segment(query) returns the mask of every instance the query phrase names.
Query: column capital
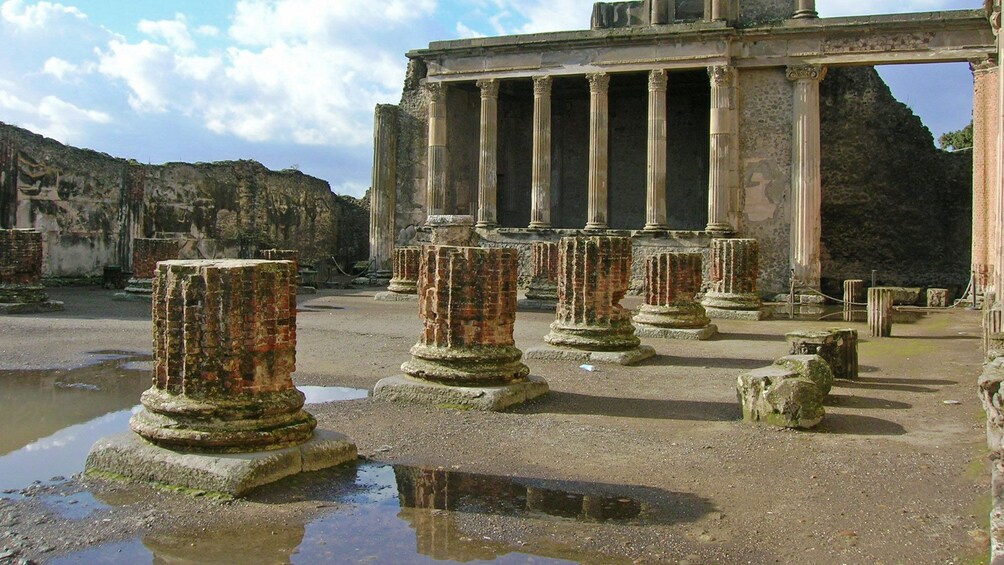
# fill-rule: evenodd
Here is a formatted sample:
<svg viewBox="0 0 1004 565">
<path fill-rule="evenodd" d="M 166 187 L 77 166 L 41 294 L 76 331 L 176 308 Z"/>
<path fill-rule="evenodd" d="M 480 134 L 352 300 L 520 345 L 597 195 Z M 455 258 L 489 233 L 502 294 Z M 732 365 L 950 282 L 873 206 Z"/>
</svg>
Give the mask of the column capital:
<svg viewBox="0 0 1004 565">
<path fill-rule="evenodd" d="M 788 80 L 795 81 L 805 80 L 816 81 L 822 81 L 825 77 L 827 73 L 827 67 L 820 65 L 804 64 L 806 65 L 795 65 L 786 67 L 786 76 Z"/>
<path fill-rule="evenodd" d="M 483 79 L 476 81 L 476 86 L 480 89 L 482 98 L 497 98 L 499 93 L 500 83 L 497 79 Z"/>
<path fill-rule="evenodd" d="M 548 96 L 551 94 L 553 81 L 552 77 L 548 75 L 539 75 L 533 77 L 534 91 L 534 96 Z"/>
<path fill-rule="evenodd" d="M 973 59 L 969 61 L 970 69 L 974 75 L 983 73 L 997 69 L 998 64 L 995 58 L 989 56 L 983 59 Z"/>
<path fill-rule="evenodd" d="M 649 91 L 663 91 L 667 90 L 668 78 L 667 72 L 663 69 L 655 69 L 649 72 Z"/>
<path fill-rule="evenodd" d="M 609 87 L 610 77 L 607 73 L 591 73 L 586 75 L 588 81 L 590 86 L 590 91 L 593 93 L 606 93 Z"/>
<path fill-rule="evenodd" d="M 446 84 L 441 82 L 426 82 L 425 88 L 429 95 L 432 102 L 437 103 L 444 103 L 447 88 Z"/>
<path fill-rule="evenodd" d="M 714 65 L 708 67 L 708 73 L 713 86 L 730 86 L 733 82 L 736 71 L 734 66 L 729 65 Z"/>
</svg>

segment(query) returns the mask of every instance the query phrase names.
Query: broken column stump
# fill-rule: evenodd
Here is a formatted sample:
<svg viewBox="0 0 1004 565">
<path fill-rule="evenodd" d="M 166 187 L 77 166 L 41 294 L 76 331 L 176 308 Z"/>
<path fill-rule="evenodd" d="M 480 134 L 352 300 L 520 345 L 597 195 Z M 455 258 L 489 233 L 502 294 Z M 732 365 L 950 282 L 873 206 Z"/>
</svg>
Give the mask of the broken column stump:
<svg viewBox="0 0 1004 565">
<path fill-rule="evenodd" d="M 300 262 L 300 253 L 298 250 L 282 249 L 274 249 L 263 249 L 258 252 L 258 258 L 265 260 L 276 261 L 289 261 L 293 263 L 296 275 L 297 290 L 298 294 L 315 294 L 317 291 L 316 286 L 316 276 L 311 278 L 308 285 L 304 279 L 304 270 L 316 275 L 316 271 L 302 268 Z"/>
<path fill-rule="evenodd" d="M 859 279 L 852 279 L 843 281 L 843 322 L 854 322 L 855 305 L 861 302 L 864 296 L 864 281 Z"/>
<path fill-rule="evenodd" d="M 949 290 L 945 288 L 929 288 L 927 291 L 927 306 L 931 308 L 947 308 L 951 306 L 950 301 Z"/>
<path fill-rule="evenodd" d="M 800 331 L 790 332 L 785 335 L 789 345 L 791 355 L 817 355 L 823 358 L 829 366 L 834 378 L 853 379 L 858 377 L 857 331 L 853 329 L 831 329 L 819 331 Z"/>
<path fill-rule="evenodd" d="M 820 385 L 832 381 L 828 365 L 820 356 L 790 356 L 781 358 L 773 365 L 753 370 L 737 377 L 737 397 L 742 409 L 743 419 L 749 422 L 762 423 L 779 427 L 808 429 L 820 424 L 825 414 L 823 404 L 826 394 Z"/>
<path fill-rule="evenodd" d="M 873 287 L 868 289 L 867 307 L 869 332 L 872 337 L 890 337 L 892 334 L 892 320 L 894 292 L 890 288 L 877 287 Z"/>
<path fill-rule="evenodd" d="M 858 332 L 856 329 L 844 328 L 835 328 L 829 330 L 834 334 L 836 341 L 836 357 L 831 366 L 835 378 L 842 379 L 857 379 L 859 375 L 858 344 Z"/>
<path fill-rule="evenodd" d="M 756 239 L 713 239 L 711 247 L 711 275 L 710 288 L 701 302 L 710 318 L 759 321 L 770 317 L 770 310 L 764 307 L 757 290 L 759 247 Z"/>
<path fill-rule="evenodd" d="M 296 279 L 291 261 L 238 260 L 206 260 L 198 261 L 163 261 L 158 264 L 153 289 L 154 358 L 153 386 L 142 395 L 143 409 L 129 421 L 133 432 L 105 438 L 96 442 L 87 459 L 86 471 L 237 496 L 253 488 L 296 473 L 330 467 L 356 458 L 356 447 L 340 434 L 315 430 L 316 420 L 303 409 L 304 395 L 293 385 L 290 374 L 295 370 L 296 334 Z"/>
<path fill-rule="evenodd" d="M 395 248 L 392 253 L 392 275 L 386 292 L 377 293 L 373 299 L 379 301 L 418 301 L 418 283 L 421 249 L 420 247 L 407 246 Z"/>
<path fill-rule="evenodd" d="M 513 330 L 516 314 L 518 255 L 516 250 L 429 245 L 423 247 L 419 273 L 419 313 L 425 325 L 418 343 L 409 350 L 413 358 L 401 365 L 402 375 L 382 379 L 375 387 L 373 397 L 382 400 L 430 404 L 438 406 L 497 411 L 544 394 L 548 391 L 548 384 L 541 378 L 529 375 L 529 368 L 521 362 L 522 353 L 515 345 Z"/>
<path fill-rule="evenodd" d="M 174 260 L 179 258 L 180 247 L 178 240 L 163 238 L 134 238 L 133 243 L 133 272 L 123 293 L 116 293 L 113 298 L 120 301 L 150 301 L 153 292 L 152 287 L 157 263 L 161 261 Z"/>
<path fill-rule="evenodd" d="M 627 291 L 631 275 L 632 244 L 630 238 L 609 236 L 563 237 L 559 244 L 558 305 L 550 333 L 544 338 L 547 346 L 533 348 L 527 351 L 527 358 L 602 362 L 629 365 L 655 355 L 654 347 L 641 344 L 631 320 L 631 313 L 619 304 Z"/>
<path fill-rule="evenodd" d="M 0 234 L 0 314 L 30 314 L 63 310 L 63 303 L 50 300 L 41 280 L 43 261 L 43 241 L 41 232 L 23 229 L 1 229 Z"/>
<path fill-rule="evenodd" d="M 636 334 L 642 337 L 654 337 L 676 339 L 703 340 L 709 339 L 717 333 L 717 326 L 711 324 L 703 306 L 694 298 L 701 289 L 703 278 L 703 257 L 701 253 L 664 253 L 646 259 L 645 302 L 633 319 L 636 329 Z"/>
<path fill-rule="evenodd" d="M 991 543 L 991 558 L 995 562 L 1004 557 L 1004 445 L 1002 441 L 1004 437 L 1004 385 L 1004 357 L 996 357 L 986 363 L 978 382 L 978 391 L 986 416 L 986 436 L 992 467 L 991 482 L 992 502 L 990 515 Z"/>
<path fill-rule="evenodd" d="M 520 309 L 555 312 L 557 307 L 557 287 L 559 263 L 558 242 L 532 242 L 531 247 L 531 277 L 525 298 L 518 302 Z"/>
</svg>

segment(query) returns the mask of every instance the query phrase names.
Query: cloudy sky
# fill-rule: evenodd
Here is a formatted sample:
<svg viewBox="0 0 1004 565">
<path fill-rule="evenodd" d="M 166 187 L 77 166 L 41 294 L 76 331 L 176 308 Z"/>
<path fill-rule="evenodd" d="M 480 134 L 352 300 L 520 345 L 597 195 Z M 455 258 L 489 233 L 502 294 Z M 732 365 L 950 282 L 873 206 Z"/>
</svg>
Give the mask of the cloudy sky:
<svg viewBox="0 0 1004 565">
<path fill-rule="evenodd" d="M 372 156 L 372 115 L 374 104 L 398 102 L 406 65 L 405 52 L 439 39 L 588 28 L 591 0 L 65 0 L 58 1 L 0 0 L 0 35 L 4 43 L 0 66 L 0 121 L 18 125 L 69 144 L 151 163 L 253 158 L 276 170 L 293 166 L 328 181 L 336 192 L 361 196 L 368 186 Z M 967 125 L 972 109 L 972 79 L 966 64 L 887 67 L 881 70 L 897 96 L 919 114 L 935 135 Z M 978 8 L 983 0 L 816 0 L 822 16 Z"/>
</svg>

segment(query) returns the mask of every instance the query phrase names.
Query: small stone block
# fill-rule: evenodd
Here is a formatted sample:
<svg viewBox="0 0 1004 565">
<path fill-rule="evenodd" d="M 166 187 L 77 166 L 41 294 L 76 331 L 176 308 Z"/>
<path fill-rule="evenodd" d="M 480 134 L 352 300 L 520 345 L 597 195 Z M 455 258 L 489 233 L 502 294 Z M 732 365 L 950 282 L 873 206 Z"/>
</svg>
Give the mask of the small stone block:
<svg viewBox="0 0 1004 565">
<path fill-rule="evenodd" d="M 703 328 L 691 329 L 667 328 L 663 328 L 642 324 L 635 322 L 636 329 L 635 334 L 640 337 L 685 340 L 698 340 L 702 341 L 710 339 L 717 334 L 717 325 L 711 324 Z"/>
<path fill-rule="evenodd" d="M 825 413 L 823 405 L 824 395 L 816 384 L 809 380 L 801 377 L 791 368 L 775 365 L 753 370 L 737 377 L 737 394 L 742 410 L 744 420 L 751 422 L 761 422 L 780 427 L 809 429 L 820 423 Z"/>
<path fill-rule="evenodd" d="M 312 438 L 302 445 L 278 450 L 236 454 L 218 454 L 186 453 L 159 447 L 130 432 L 103 438 L 94 444 L 88 456 L 85 468 L 87 472 L 100 472 L 113 474 L 131 480 L 239 496 L 255 488 L 298 473 L 329 468 L 358 458 L 356 447 L 344 435 L 329 431 L 317 430 Z"/>
<path fill-rule="evenodd" d="M 387 291 L 383 292 L 375 293 L 374 300 L 376 301 L 389 302 L 418 302 L 419 298 L 417 294 L 405 294 Z"/>
<path fill-rule="evenodd" d="M 773 315 L 772 309 L 768 307 L 752 310 L 735 310 L 715 308 L 705 306 L 706 313 L 709 318 L 718 319 L 744 321 L 760 321 L 772 319 Z"/>
<path fill-rule="evenodd" d="M 624 351 L 590 351 L 544 345 L 528 349 L 524 355 L 524 359 L 551 360 L 602 363 L 625 365 L 632 365 L 656 355 L 655 349 L 651 346 L 643 345 Z"/>
<path fill-rule="evenodd" d="M 0 303 L 0 315 L 35 314 L 60 311 L 64 311 L 64 303 L 60 301 L 50 301 L 31 303 Z"/>
<path fill-rule="evenodd" d="M 124 302 L 141 302 L 152 303 L 152 293 L 119 292 L 112 296 L 113 301 Z"/>
<path fill-rule="evenodd" d="M 317 293 L 316 287 L 308 286 L 299 286 L 296 292 L 300 295 L 312 295 Z"/>
<path fill-rule="evenodd" d="M 927 306 L 933 308 L 946 308 L 950 306 L 949 301 L 949 293 L 948 289 L 942 288 L 929 288 L 927 291 Z"/>
<path fill-rule="evenodd" d="M 795 372 L 799 378 L 806 379 L 816 384 L 824 397 L 830 392 L 833 382 L 833 373 L 827 360 L 818 355 L 789 355 L 777 359 L 774 364 Z"/>
<path fill-rule="evenodd" d="M 454 386 L 420 380 L 403 375 L 397 375 L 380 380 L 375 386 L 372 397 L 382 401 L 411 403 L 449 407 L 453 406 L 468 409 L 487 411 L 500 411 L 546 394 L 549 390 L 549 386 L 543 378 L 531 375 L 524 381 L 502 386 Z"/>
<path fill-rule="evenodd" d="M 549 300 L 537 300 L 528 298 L 518 300 L 518 309 L 528 311 L 534 311 L 555 312 L 557 307 L 557 301 Z"/>
</svg>

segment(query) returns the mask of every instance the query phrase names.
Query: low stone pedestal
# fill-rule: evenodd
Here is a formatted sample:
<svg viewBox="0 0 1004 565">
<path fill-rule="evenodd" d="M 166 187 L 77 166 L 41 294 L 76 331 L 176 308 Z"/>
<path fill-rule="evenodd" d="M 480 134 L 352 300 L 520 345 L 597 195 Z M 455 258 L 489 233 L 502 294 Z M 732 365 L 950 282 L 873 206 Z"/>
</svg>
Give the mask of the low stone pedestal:
<svg viewBox="0 0 1004 565">
<path fill-rule="evenodd" d="M 852 329 L 831 329 L 823 331 L 799 331 L 786 333 L 786 338 L 790 346 L 790 355 L 817 355 L 823 358 L 829 366 L 834 378 L 854 379 L 858 377 L 857 336 L 857 331 Z"/>
<path fill-rule="evenodd" d="M 843 281 L 843 308 L 842 317 L 844 322 L 850 322 L 854 321 L 854 317 L 855 305 L 861 302 L 864 296 L 864 281 L 859 279 L 851 279 Z"/>
<path fill-rule="evenodd" d="M 529 286 L 526 292 L 526 298 L 518 301 L 519 308 L 526 310 L 544 311 L 555 312 L 557 307 L 557 285 L 559 262 L 558 244 L 554 242 L 533 242 L 531 246 L 532 259 L 531 264 L 532 271 Z"/>
<path fill-rule="evenodd" d="M 867 304 L 869 333 L 873 337 L 890 337 L 892 334 L 892 321 L 894 293 L 892 289 L 880 287 L 873 287 L 868 289 L 868 297 Z"/>
<path fill-rule="evenodd" d="M 294 387 L 290 376 L 295 367 L 296 331 L 296 277 L 293 262 L 252 260 L 163 261 L 158 264 L 153 289 L 154 385 L 140 397 L 144 408 L 131 419 L 130 426 L 139 437 L 119 437 L 97 443 L 88 459 L 87 472 L 108 473 L 128 478 L 234 495 L 290 474 L 333 466 L 355 458 L 355 448 L 340 435 L 322 435 L 312 442 L 316 420 L 303 409 L 304 395 Z"/>
<path fill-rule="evenodd" d="M 387 292 L 380 292 L 375 295 L 375 300 L 397 302 L 412 302 L 418 300 L 418 280 L 420 264 L 421 248 L 417 247 L 399 247 L 394 249 L 392 258 L 393 276 L 390 280 Z"/>
<path fill-rule="evenodd" d="M 0 314 L 28 314 L 49 312 L 63 310 L 63 302 L 49 300 L 47 293 L 41 282 L 43 252 L 42 233 L 33 230 L 14 229 L 0 231 Z"/>
<path fill-rule="evenodd" d="M 710 289 L 701 301 L 709 318 L 758 321 L 770 318 L 772 314 L 770 309 L 764 307 L 757 290 L 759 251 L 758 242 L 754 239 L 713 239 L 712 244 Z"/>
<path fill-rule="evenodd" d="M 424 323 L 424 330 L 417 344 L 411 348 L 412 358 L 400 366 L 404 374 L 378 381 L 372 398 L 389 401 L 414 402 L 449 407 L 499 410 L 544 394 L 549 389 L 543 379 L 529 376 L 529 368 L 520 361 L 522 353 L 515 345 L 513 333 L 516 311 L 518 258 L 516 250 L 430 245 L 423 247 L 419 279 L 419 311 Z"/>
<path fill-rule="evenodd" d="M 153 280 L 157 263 L 161 261 L 174 260 L 178 259 L 180 249 L 178 241 L 174 239 L 158 238 L 134 238 L 133 243 L 133 274 L 123 292 L 114 294 L 113 300 L 120 301 L 131 301 L 150 302 L 153 291 Z"/>
<path fill-rule="evenodd" d="M 927 291 L 927 306 L 933 308 L 946 308 L 951 306 L 949 294 L 949 290 L 944 288 L 929 288 Z"/>
<path fill-rule="evenodd" d="M 529 349 L 526 354 L 527 358 L 540 359 L 555 359 L 625 364 L 632 364 L 655 355 L 654 347 L 641 346 L 629 313 L 619 303 L 627 292 L 631 270 L 631 240 L 625 237 L 591 236 L 563 238 L 559 244 L 558 304 L 555 321 L 551 325 L 551 331 L 543 340 L 549 345 Z"/>
<path fill-rule="evenodd" d="M 711 324 L 702 305 L 696 301 L 695 296 L 701 290 L 703 256 L 699 253 L 665 253 L 646 259 L 645 302 L 633 319 L 637 336 L 676 339 L 705 340 L 717 334 L 717 326 Z"/>
<path fill-rule="evenodd" d="M 779 427 L 808 429 L 820 424 L 825 414 L 823 403 L 825 396 L 814 382 L 801 376 L 796 370 L 785 366 L 772 365 L 754 370 L 739 376 L 737 382 L 736 389 L 744 420 L 749 422 L 764 423 Z"/>
</svg>

